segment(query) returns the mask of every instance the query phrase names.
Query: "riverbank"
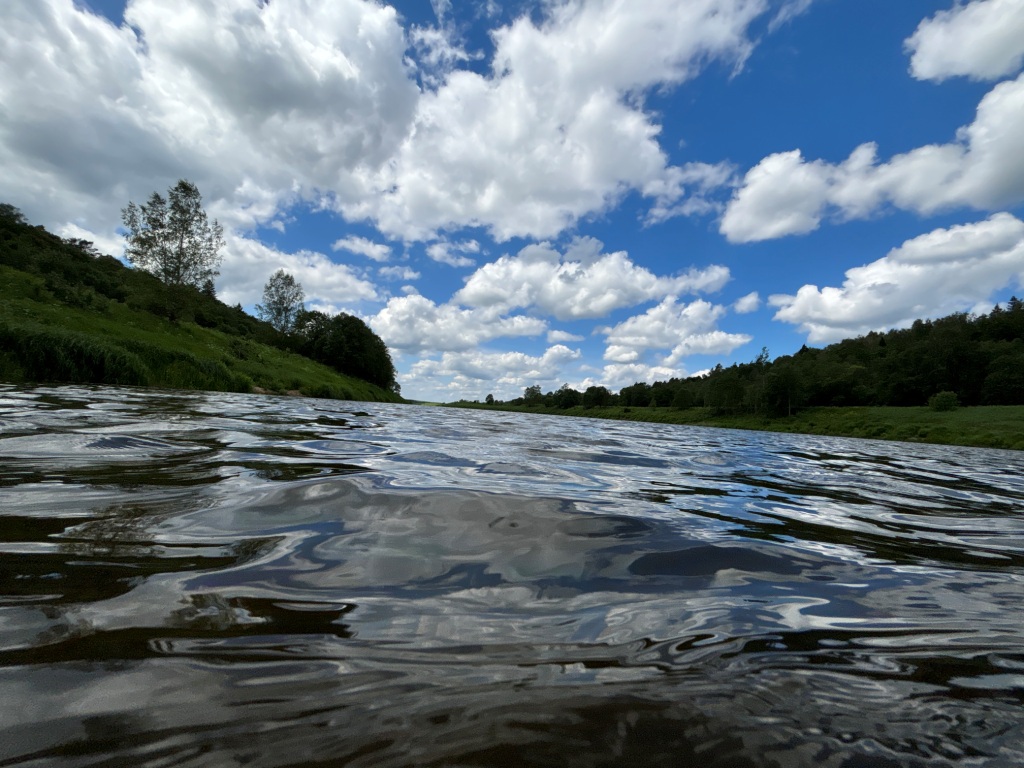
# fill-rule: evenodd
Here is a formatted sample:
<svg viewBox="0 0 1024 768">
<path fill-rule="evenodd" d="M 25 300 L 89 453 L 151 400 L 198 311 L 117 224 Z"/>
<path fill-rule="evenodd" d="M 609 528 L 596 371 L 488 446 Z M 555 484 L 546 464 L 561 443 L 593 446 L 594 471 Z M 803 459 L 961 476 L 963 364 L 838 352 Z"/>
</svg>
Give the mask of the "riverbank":
<svg viewBox="0 0 1024 768">
<path fill-rule="evenodd" d="M 359 401 L 402 402 L 401 396 L 359 379 L 341 374 L 308 358 L 249 338 L 188 322 L 177 322 L 92 294 L 86 306 L 74 307 L 56 299 L 47 289 L 44 278 L 0 265 L 0 381 L 11 383 L 89 383 L 159 387 L 192 390 L 285 393 L 292 391 L 307 396 Z"/>
<path fill-rule="evenodd" d="M 766 431 L 967 446 L 1024 450 L 1024 406 L 979 406 L 939 412 L 925 407 L 819 407 L 806 409 L 792 416 L 775 418 L 747 414 L 733 415 L 713 415 L 708 408 L 676 409 L 672 408 L 616 406 L 562 409 L 542 406 L 489 405 L 473 403 L 453 403 L 446 406 L 552 415 Z"/>
</svg>

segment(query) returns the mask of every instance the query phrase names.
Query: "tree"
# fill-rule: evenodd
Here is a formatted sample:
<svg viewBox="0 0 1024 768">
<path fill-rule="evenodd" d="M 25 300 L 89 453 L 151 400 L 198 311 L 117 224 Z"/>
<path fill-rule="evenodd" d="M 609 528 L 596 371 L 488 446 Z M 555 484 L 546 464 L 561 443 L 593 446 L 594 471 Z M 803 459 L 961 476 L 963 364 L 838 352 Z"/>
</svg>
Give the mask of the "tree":
<svg viewBox="0 0 1024 768">
<path fill-rule="evenodd" d="M 304 294 L 301 284 L 297 283 L 291 274 L 279 269 L 273 274 L 264 287 L 263 296 L 263 304 L 256 304 L 257 315 L 282 333 L 290 333 L 295 327 L 299 314 L 304 311 Z"/>
<path fill-rule="evenodd" d="M 222 227 L 215 219 L 211 225 L 202 206 L 201 196 L 195 184 L 181 179 L 168 193 L 167 200 L 154 191 L 147 204 L 137 205 L 133 202 L 121 211 L 127 234 L 126 256 L 131 264 L 153 273 L 165 283 L 172 286 L 189 285 L 200 289 L 205 282 L 217 276 L 221 258 L 219 252 L 224 243 Z"/>
<path fill-rule="evenodd" d="M 525 388 L 523 399 L 526 405 L 531 406 L 542 404 L 543 396 L 539 385 L 532 385 Z"/>
<path fill-rule="evenodd" d="M 495 401 L 493 394 L 488 394 L 485 399 L 485 403 L 488 405 L 493 405 Z"/>
</svg>

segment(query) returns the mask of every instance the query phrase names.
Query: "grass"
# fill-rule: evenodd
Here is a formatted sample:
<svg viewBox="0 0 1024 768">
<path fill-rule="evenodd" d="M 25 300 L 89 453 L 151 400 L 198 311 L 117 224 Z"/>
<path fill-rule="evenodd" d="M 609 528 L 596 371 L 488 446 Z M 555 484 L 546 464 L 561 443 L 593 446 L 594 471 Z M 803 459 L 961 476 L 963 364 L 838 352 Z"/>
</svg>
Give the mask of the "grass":
<svg viewBox="0 0 1024 768">
<path fill-rule="evenodd" d="M 560 409 L 541 406 L 508 406 L 459 403 L 452 406 L 569 416 L 778 432 L 851 437 L 966 446 L 1024 450 L 1024 406 L 981 406 L 944 411 L 936 411 L 923 407 L 827 407 L 809 408 L 789 417 L 772 418 L 747 414 L 714 415 L 706 408 L 684 409 L 618 406 Z"/>
<path fill-rule="evenodd" d="M 122 384 L 222 391 L 298 392 L 309 396 L 371 401 L 401 401 L 398 396 L 366 382 L 342 374 L 302 356 L 191 323 L 176 323 L 96 294 L 76 307 L 66 305 L 48 291 L 42 278 L 0 265 L 0 380 L 17 383 L 46 381 L 53 382 Z"/>
</svg>

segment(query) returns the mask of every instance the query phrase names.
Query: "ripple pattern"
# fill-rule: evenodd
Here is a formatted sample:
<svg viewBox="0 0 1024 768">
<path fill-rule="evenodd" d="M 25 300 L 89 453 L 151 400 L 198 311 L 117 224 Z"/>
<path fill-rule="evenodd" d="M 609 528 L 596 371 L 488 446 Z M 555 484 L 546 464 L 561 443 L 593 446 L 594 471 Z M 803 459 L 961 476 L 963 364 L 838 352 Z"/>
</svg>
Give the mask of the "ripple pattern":
<svg viewBox="0 0 1024 768">
<path fill-rule="evenodd" d="M 1020 766 L 1024 759 L 1024 456 L 1013 452 L 295 398 L 84 387 L 0 388 L 0 766 L 700 766 L 705 767 Z"/>
</svg>

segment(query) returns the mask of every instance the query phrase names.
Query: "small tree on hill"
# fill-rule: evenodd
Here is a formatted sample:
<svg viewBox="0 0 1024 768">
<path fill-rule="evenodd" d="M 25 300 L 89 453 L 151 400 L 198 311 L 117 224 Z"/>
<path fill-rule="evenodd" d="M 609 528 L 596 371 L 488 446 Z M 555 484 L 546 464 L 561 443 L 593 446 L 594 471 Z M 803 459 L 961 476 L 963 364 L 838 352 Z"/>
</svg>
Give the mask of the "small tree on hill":
<svg viewBox="0 0 1024 768">
<path fill-rule="evenodd" d="M 127 233 L 126 256 L 131 264 L 153 273 L 167 284 L 172 286 L 189 285 L 199 288 L 218 275 L 221 258 L 219 252 L 224 243 L 222 227 L 216 220 L 210 223 L 203 207 L 200 193 L 193 183 L 181 179 L 169 192 L 166 199 L 154 191 L 146 204 L 137 205 L 132 201 L 121 213 Z"/>
<path fill-rule="evenodd" d="M 258 317 L 268 322 L 280 332 L 289 333 L 295 329 L 298 316 L 304 311 L 304 293 L 302 287 L 291 274 L 280 269 L 273 274 L 264 287 L 263 303 L 255 305 Z"/>
</svg>

